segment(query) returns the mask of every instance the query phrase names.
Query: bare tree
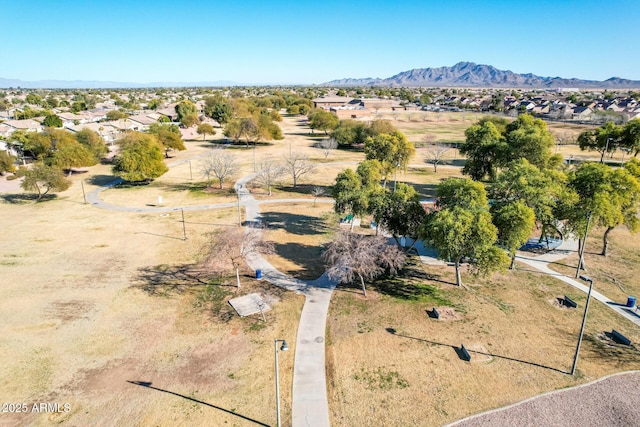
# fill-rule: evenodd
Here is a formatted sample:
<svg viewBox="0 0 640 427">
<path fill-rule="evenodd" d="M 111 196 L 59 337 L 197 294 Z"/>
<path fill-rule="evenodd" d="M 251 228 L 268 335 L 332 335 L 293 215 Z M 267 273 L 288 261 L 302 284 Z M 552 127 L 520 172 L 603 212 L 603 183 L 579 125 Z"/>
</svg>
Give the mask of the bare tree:
<svg viewBox="0 0 640 427">
<path fill-rule="evenodd" d="M 322 196 L 326 194 L 326 191 L 324 187 L 316 186 L 314 186 L 311 192 L 311 193 L 314 197 L 314 202 L 313 206 L 315 207 L 317 198 Z"/>
<path fill-rule="evenodd" d="M 341 231 L 337 238 L 332 242 L 322 256 L 329 267 L 327 271 L 329 278 L 337 280 L 342 283 L 352 283 L 357 277 L 360 281 L 363 292 L 366 298 L 365 280 L 372 280 L 383 273 L 388 269 L 392 274 L 396 274 L 399 269 L 403 266 L 406 258 L 405 254 L 395 245 L 389 245 L 383 236 L 369 236 Z"/>
<path fill-rule="evenodd" d="M 267 187 L 268 191 L 268 195 L 271 196 L 272 192 L 272 185 L 281 177 L 287 172 L 280 162 L 270 159 L 262 162 L 259 166 L 258 171 L 256 177 L 256 181 L 263 185 Z"/>
<path fill-rule="evenodd" d="M 338 147 L 338 145 L 337 141 L 333 138 L 325 138 L 318 143 L 318 149 L 319 147 L 322 151 L 324 155 L 324 160 L 327 161 L 327 159 L 330 153 Z"/>
<path fill-rule="evenodd" d="M 297 152 L 291 152 L 284 158 L 285 164 L 285 169 L 287 173 L 291 175 L 293 180 L 293 188 L 296 188 L 298 179 L 302 176 L 308 173 L 313 171 L 315 169 L 315 165 L 309 161 L 308 156 L 301 154 Z"/>
<path fill-rule="evenodd" d="M 434 172 L 437 173 L 437 168 L 438 164 L 442 163 L 443 158 L 445 153 L 451 150 L 452 146 L 434 142 L 433 135 L 426 135 L 423 140 L 426 142 L 425 159 L 427 163 L 433 164 L 434 168 Z"/>
<path fill-rule="evenodd" d="M 207 249 L 208 255 L 204 263 L 205 267 L 223 270 L 227 270 L 230 265 L 235 272 L 238 289 L 240 287 L 239 270 L 241 265 L 250 256 L 260 254 L 266 254 L 273 253 L 274 249 L 274 245 L 270 242 L 264 241 L 262 230 L 254 228 L 229 227 L 217 231 L 212 234 L 211 242 Z"/>
<path fill-rule="evenodd" d="M 237 172 L 239 168 L 236 158 L 231 154 L 220 148 L 215 149 L 203 159 L 201 170 L 209 185 L 210 185 L 214 177 L 218 179 L 219 183 L 219 188 L 223 189 L 223 181 Z"/>
</svg>

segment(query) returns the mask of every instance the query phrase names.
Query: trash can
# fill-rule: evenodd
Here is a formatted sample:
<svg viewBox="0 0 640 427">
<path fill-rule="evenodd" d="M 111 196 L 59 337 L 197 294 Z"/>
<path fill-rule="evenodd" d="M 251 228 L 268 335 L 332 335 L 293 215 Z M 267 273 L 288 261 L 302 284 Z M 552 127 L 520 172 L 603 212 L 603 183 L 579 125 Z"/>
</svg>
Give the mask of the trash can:
<svg viewBox="0 0 640 427">
<path fill-rule="evenodd" d="M 629 307 L 633 308 L 636 304 L 636 298 L 632 296 L 629 296 L 627 300 L 627 302 L 626 306 Z"/>
<path fill-rule="evenodd" d="M 261 278 L 262 280 L 262 271 L 261 269 L 257 269 L 256 272 L 256 279 L 260 280 Z"/>
</svg>

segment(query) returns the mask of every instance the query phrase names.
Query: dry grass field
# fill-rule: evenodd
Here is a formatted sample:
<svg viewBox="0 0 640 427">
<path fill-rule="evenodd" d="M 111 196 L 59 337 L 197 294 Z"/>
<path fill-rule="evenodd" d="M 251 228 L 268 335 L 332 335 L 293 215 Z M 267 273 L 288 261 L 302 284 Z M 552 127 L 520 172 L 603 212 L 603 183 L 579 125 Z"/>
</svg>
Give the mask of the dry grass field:
<svg viewBox="0 0 640 427">
<path fill-rule="evenodd" d="M 573 289 L 552 278 L 521 270 L 493 276 L 489 279 L 465 278 L 470 290 L 455 287 L 452 267 L 426 267 L 414 265 L 407 280 L 381 280 L 371 287 L 366 300 L 356 288 L 339 288 L 334 295 L 328 321 L 328 346 L 327 353 L 332 425 L 438 426 L 481 411 L 503 406 L 543 392 L 586 382 L 613 372 L 640 368 L 640 351 L 615 344 L 603 334 L 614 327 L 638 343 L 640 333 L 636 326 L 616 315 L 602 304 L 594 302 L 591 307 L 576 377 L 569 376 L 583 310 L 563 309 L 556 300 Z M 464 361 L 459 357 L 462 343 L 471 352 L 471 362 Z M 428 316 L 434 306 L 442 316 L 437 320 Z M 577 300 L 581 308 L 587 297 L 580 295 Z"/>
<path fill-rule="evenodd" d="M 188 151 L 173 153 L 169 163 L 185 161 L 147 187 L 112 188 L 101 193 L 101 199 L 110 204 L 148 209 L 138 213 L 103 210 L 84 203 L 80 179 L 88 192 L 113 180 L 108 166 L 98 165 L 72 177 L 74 186 L 48 201 L 34 204 L 18 191 L 0 195 L 3 230 L 0 264 L 4 295 L 0 302 L 0 401 L 17 403 L 54 402 L 71 404 L 70 413 L 0 414 L 0 425 L 112 425 L 116 426 L 273 425 L 275 421 L 273 338 L 286 339 L 292 349 L 279 357 L 284 426 L 290 423 L 291 381 L 296 332 L 303 298 L 254 280 L 250 270 L 243 270 L 240 290 L 229 284 L 234 282 L 197 268 L 210 231 L 236 225 L 236 208 L 184 212 L 187 240 L 183 240 L 183 223 L 179 212 L 153 212 L 161 195 L 164 207 L 192 206 L 236 201 L 229 181 L 223 190 L 207 190 L 197 165 L 200 157 L 221 139 L 220 131 L 211 141 L 187 141 Z M 636 328 L 595 302 L 592 307 L 576 379 L 561 373 L 570 368 L 581 312 L 558 307 L 554 300 L 568 291 L 566 287 L 552 278 L 521 270 L 481 280 L 465 275 L 470 291 L 453 287 L 450 269 L 413 265 L 405 282 L 387 277 L 370 286 L 367 300 L 355 289 L 340 287 L 334 294 L 328 325 L 329 405 L 334 426 L 381 425 L 437 425 L 543 392 L 587 381 L 611 372 L 640 368 L 638 352 L 610 344 L 602 332 L 615 327 L 636 342 L 640 337 Z M 331 205 L 304 200 L 297 204 L 263 204 L 261 208 L 277 251 L 267 259 L 279 268 L 301 279 L 313 279 L 323 271 L 317 255 L 337 223 Z M 364 156 L 361 152 L 336 150 L 326 160 L 314 143 L 324 135 L 312 135 L 299 117 L 286 117 L 281 124 L 286 139 L 252 147 L 232 146 L 242 166 L 235 178 L 253 173 L 253 161 L 282 157 L 291 150 L 307 154 L 318 163 L 315 171 L 303 177 L 294 191 L 288 177 L 268 197 L 264 188 L 251 189 L 256 199 L 309 198 L 313 186 L 328 188 L 342 169 L 355 166 Z M 637 239 L 617 230 L 612 234 L 611 257 L 599 264 L 596 255 L 587 254 L 587 263 L 602 292 L 615 299 L 636 293 Z M 464 128 L 477 120 L 474 115 L 419 116 L 388 117 L 415 142 L 429 131 L 448 141 L 464 138 Z M 440 167 L 437 174 L 420 158 L 421 148 L 411 167 L 398 173 L 398 181 L 414 184 L 423 197 L 430 197 L 440 179 L 459 174 L 459 168 Z M 241 318 L 231 312 L 227 299 L 256 291 L 268 298 L 273 308 L 264 324 L 259 317 Z M 458 359 L 455 347 L 463 343 L 474 353 L 471 364 Z M 437 306 L 443 314 L 441 320 L 430 319 L 425 311 Z M 617 282 L 605 289 L 605 272 L 614 274 Z M 596 251 L 597 230 L 587 246 L 587 253 Z M 584 295 L 575 298 L 583 305 Z M 614 292 L 621 283 L 624 291 Z"/>
</svg>

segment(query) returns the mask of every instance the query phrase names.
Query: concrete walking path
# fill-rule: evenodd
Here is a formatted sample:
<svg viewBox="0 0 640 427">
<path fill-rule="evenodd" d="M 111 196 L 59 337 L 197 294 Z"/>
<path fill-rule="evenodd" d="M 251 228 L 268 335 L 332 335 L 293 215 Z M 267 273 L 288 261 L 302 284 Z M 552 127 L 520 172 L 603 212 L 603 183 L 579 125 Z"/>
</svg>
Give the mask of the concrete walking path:
<svg viewBox="0 0 640 427">
<path fill-rule="evenodd" d="M 275 285 L 304 295 L 305 299 L 298 327 L 295 352 L 292 399 L 292 426 L 297 427 L 311 426 L 326 427 L 330 426 L 326 381 L 325 356 L 325 342 L 326 322 L 331 296 L 336 283 L 328 278 L 326 273 L 316 280 L 306 282 L 293 278 L 278 271 L 259 254 L 255 254 L 247 259 L 247 264 L 253 269 L 262 271 L 263 278 Z M 236 181 L 235 188 L 240 196 L 240 205 L 245 207 L 246 224 L 261 224 L 261 216 L 259 212 L 259 204 L 246 188 L 246 184 L 256 177 L 251 175 Z M 289 202 L 300 202 L 300 199 L 288 199 Z"/>
<path fill-rule="evenodd" d="M 589 287 L 581 280 L 568 277 L 549 268 L 548 264 L 555 262 L 566 257 L 569 253 L 578 251 L 578 244 L 576 240 L 564 240 L 562 244 L 556 249 L 540 256 L 533 257 L 525 255 L 521 253 L 515 257 L 518 261 L 535 269 L 543 273 L 554 277 L 564 282 L 585 293 L 588 293 Z M 592 291 L 591 296 L 619 314 L 639 326 L 640 326 L 640 316 L 634 309 L 613 301 L 596 290 L 597 282 L 596 282 Z"/>
</svg>

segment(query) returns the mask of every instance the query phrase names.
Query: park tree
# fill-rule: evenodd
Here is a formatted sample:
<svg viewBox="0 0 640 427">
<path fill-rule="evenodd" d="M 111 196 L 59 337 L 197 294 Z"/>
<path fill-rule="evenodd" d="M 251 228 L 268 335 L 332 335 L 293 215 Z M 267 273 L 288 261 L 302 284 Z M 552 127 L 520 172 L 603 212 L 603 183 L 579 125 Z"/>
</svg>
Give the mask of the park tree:
<svg viewBox="0 0 640 427">
<path fill-rule="evenodd" d="M 186 115 L 182 117 L 181 123 L 185 128 L 189 128 L 200 123 L 200 121 L 196 113 L 192 113 Z"/>
<path fill-rule="evenodd" d="M 613 152 L 619 145 L 623 145 L 622 143 L 623 129 L 619 126 L 612 122 L 607 122 L 606 124 L 594 130 L 587 130 L 582 132 L 577 139 L 578 144 L 581 150 L 586 151 L 598 151 L 601 155 L 600 162 L 603 163 L 606 152 Z"/>
<path fill-rule="evenodd" d="M 522 114 L 515 120 L 507 125 L 505 136 L 507 151 L 503 156 L 498 166 L 502 167 L 518 159 L 523 158 L 527 160 L 534 165 L 541 169 L 548 169 L 557 167 L 561 162 L 561 157 L 553 155 L 552 150 L 554 143 L 554 137 L 548 130 L 545 122 L 528 114 Z"/>
<path fill-rule="evenodd" d="M 377 223 L 392 235 L 399 247 L 401 247 L 400 237 L 404 236 L 412 239 L 412 244 L 404 250 L 407 252 L 415 245 L 420 236 L 422 226 L 426 218 L 426 213 L 420 202 L 419 195 L 413 187 L 403 183 L 399 183 L 395 192 L 391 192 L 384 193 L 381 203 L 377 204 L 374 211 L 374 217 Z"/>
<path fill-rule="evenodd" d="M 87 128 L 83 128 L 83 129 L 77 132 L 75 136 L 78 142 L 89 149 L 92 152 L 96 159 L 100 159 L 108 153 L 108 149 L 103 138 L 99 134 L 92 130 Z"/>
<path fill-rule="evenodd" d="M 391 134 L 380 134 L 374 137 L 367 138 L 364 146 L 365 156 L 367 160 L 378 160 L 382 166 L 383 186 L 386 186 L 387 179 L 389 174 L 398 168 L 405 169 L 410 159 L 415 153 L 415 146 L 400 132 L 395 131 Z"/>
<path fill-rule="evenodd" d="M 281 128 L 275 123 L 271 114 L 267 111 L 263 109 L 263 112 L 258 115 L 257 120 L 258 131 L 259 137 L 267 141 L 274 140 L 280 140 L 284 139 Z"/>
<path fill-rule="evenodd" d="M 422 231 L 422 237 L 429 242 L 438 250 L 439 258 L 454 262 L 456 274 L 456 284 L 462 286 L 460 269 L 463 259 L 467 259 L 472 272 L 486 274 L 504 267 L 508 262 L 508 258 L 502 250 L 495 246 L 498 230 L 492 222 L 484 187 L 481 183 L 464 179 L 452 178 L 442 182 L 437 188 L 438 210 L 429 214 Z"/>
<path fill-rule="evenodd" d="M 364 215 L 368 210 L 368 195 L 362 183 L 361 177 L 353 170 L 349 168 L 337 175 L 335 183 L 332 188 L 332 196 L 335 200 L 334 209 L 336 213 L 350 213 L 355 216 Z M 353 220 L 350 227 L 353 231 Z"/>
<path fill-rule="evenodd" d="M 55 149 L 51 157 L 51 163 L 67 171 L 70 176 L 73 168 L 87 166 L 91 166 L 97 164 L 98 160 L 92 151 L 86 146 L 73 139 L 63 139 L 55 143 Z"/>
<path fill-rule="evenodd" d="M 63 125 L 62 119 L 56 115 L 49 115 L 47 116 L 46 116 L 43 122 L 44 126 L 49 127 L 61 128 Z"/>
<path fill-rule="evenodd" d="M 493 224 L 498 228 L 498 244 L 509 253 L 511 260 L 509 269 L 513 269 L 515 262 L 516 251 L 527 242 L 532 232 L 535 225 L 535 216 L 534 211 L 521 200 L 516 200 L 511 202 L 494 205 L 491 210 Z"/>
<path fill-rule="evenodd" d="M 364 296 L 366 297 L 366 289 L 365 282 L 374 279 L 387 271 L 392 274 L 396 274 L 403 266 L 406 259 L 405 254 L 394 245 L 388 245 L 384 236 L 369 236 L 340 231 L 336 239 L 330 243 L 322 256 L 328 267 L 327 274 L 333 280 L 337 280 L 341 283 L 351 283 L 358 279 L 362 288 Z"/>
<path fill-rule="evenodd" d="M 603 248 L 601 254 L 606 257 L 609 243 L 608 239 L 611 231 L 618 226 L 624 225 L 632 232 L 636 232 L 640 227 L 638 212 L 640 208 L 640 183 L 636 177 L 626 169 L 613 169 L 606 165 L 590 162 L 579 165 L 569 176 L 568 186 L 575 191 L 578 197 L 572 210 L 573 214 L 569 218 L 569 222 L 574 224 L 573 229 L 580 233 L 585 229 L 584 218 L 589 214 L 591 223 L 606 228 L 603 238 Z"/>
<path fill-rule="evenodd" d="M 563 234 L 556 224 L 559 216 L 563 218 L 561 202 L 568 200 L 564 193 L 567 177 L 563 172 L 556 170 L 550 170 L 542 171 L 534 165 L 530 164 L 525 158 L 511 163 L 508 167 L 501 171 L 489 188 L 489 197 L 498 204 L 503 204 L 515 201 L 521 201 L 533 210 L 536 219 L 542 226 L 541 239 L 545 236 L 548 228 L 555 229 L 558 233 Z"/>
<path fill-rule="evenodd" d="M 242 135 L 240 125 L 241 121 L 238 119 L 232 119 L 226 123 L 225 128 L 224 126 L 223 134 L 228 138 L 235 142 L 239 141 Z"/>
<path fill-rule="evenodd" d="M 207 249 L 208 255 L 204 262 L 205 267 L 217 269 L 226 270 L 229 266 L 235 272 L 237 288 L 240 288 L 240 277 L 239 272 L 240 268 L 247 258 L 257 256 L 261 254 L 269 254 L 274 252 L 274 247 L 273 243 L 266 241 L 261 230 L 253 228 L 246 230 L 240 227 L 227 227 L 212 233 L 210 242 Z"/>
<path fill-rule="evenodd" d="M 10 154 L 6 151 L 1 150 L 0 153 L 0 174 L 3 174 L 7 172 L 12 173 L 16 171 L 15 163 L 16 161 L 16 157 Z"/>
<path fill-rule="evenodd" d="M 51 192 L 58 192 L 67 190 L 72 183 L 65 176 L 63 172 L 59 167 L 46 164 L 40 161 L 33 164 L 31 168 L 24 171 L 24 178 L 20 186 L 26 191 L 33 191 L 37 192 L 37 200 L 41 200 L 46 195 Z"/>
<path fill-rule="evenodd" d="M 437 173 L 437 169 L 438 165 L 442 163 L 445 154 L 452 149 L 451 145 L 444 144 L 431 141 L 429 141 L 426 146 L 425 153 L 425 159 L 427 163 L 433 164 L 434 169 L 434 173 Z"/>
<path fill-rule="evenodd" d="M 341 120 L 333 131 L 331 137 L 336 140 L 340 147 L 349 147 L 364 144 L 367 137 L 367 128 L 365 123 L 349 119 Z"/>
<path fill-rule="evenodd" d="M 317 143 L 317 147 L 322 150 L 322 152 L 324 156 L 324 160 L 327 161 L 329 154 L 333 151 L 338 147 L 338 145 L 337 141 L 333 138 L 325 138 L 323 139 Z"/>
<path fill-rule="evenodd" d="M 209 153 L 203 158 L 201 170 L 209 185 L 210 185 L 214 177 L 218 180 L 220 189 L 222 189 L 224 180 L 234 175 L 239 169 L 238 162 L 234 156 L 222 148 L 216 148 Z"/>
<path fill-rule="evenodd" d="M 628 149 L 636 156 L 640 153 L 640 119 L 636 118 L 627 122 L 622 131 L 621 140 L 622 146 Z"/>
<path fill-rule="evenodd" d="M 252 117 L 246 117 L 241 119 L 240 120 L 239 129 L 240 137 L 244 138 L 246 146 L 248 147 L 250 142 L 256 142 L 260 137 L 260 133 L 257 121 Z"/>
<path fill-rule="evenodd" d="M 164 150 L 162 145 L 154 134 L 137 132 L 129 132 L 116 142 L 120 147 L 120 153 L 114 157 L 113 164 L 113 173 L 127 181 L 142 181 L 151 180 L 160 176 L 167 172 L 168 169 L 163 160 L 164 154 Z"/>
<path fill-rule="evenodd" d="M 197 133 L 203 135 L 203 141 L 205 140 L 207 135 L 215 135 L 216 133 L 215 129 L 214 128 L 211 124 L 207 123 L 202 123 L 198 125 L 197 132 Z"/>
<path fill-rule="evenodd" d="M 168 158 L 168 152 L 172 150 L 177 150 L 182 151 L 187 149 L 182 139 L 182 135 L 176 124 L 168 124 L 154 123 L 149 126 L 147 132 L 156 136 L 157 140 L 161 143 L 165 151 L 165 158 Z"/>
<path fill-rule="evenodd" d="M 336 115 L 321 108 L 316 108 L 311 110 L 308 115 L 309 127 L 314 130 L 318 130 L 323 131 L 327 135 L 329 131 L 335 129 L 337 126 L 339 121 Z"/>
<path fill-rule="evenodd" d="M 467 159 L 462 171 L 463 174 L 468 175 L 474 180 L 478 181 L 487 177 L 491 180 L 495 179 L 501 159 L 501 155 L 506 149 L 506 143 L 498 125 L 492 120 L 482 120 L 476 124 L 469 127 L 465 132 L 465 141 L 460 147 L 460 153 L 466 155 Z"/>
<path fill-rule="evenodd" d="M 259 167 L 257 172 L 256 179 L 259 183 L 266 187 L 268 192 L 268 196 L 271 196 L 272 192 L 272 187 L 276 182 L 280 178 L 287 172 L 281 163 L 277 161 L 272 159 L 268 159 L 260 163 Z"/>
<path fill-rule="evenodd" d="M 298 152 L 291 152 L 284 157 L 284 167 L 287 173 L 292 177 L 294 190 L 297 186 L 298 180 L 303 176 L 315 170 L 315 166 L 309 159 L 307 155 L 302 154 Z"/>
<path fill-rule="evenodd" d="M 196 105 L 192 102 L 188 100 L 184 100 L 175 105 L 175 110 L 178 117 L 178 121 L 182 122 L 185 117 L 193 114 L 197 116 L 198 111 Z"/>
</svg>

